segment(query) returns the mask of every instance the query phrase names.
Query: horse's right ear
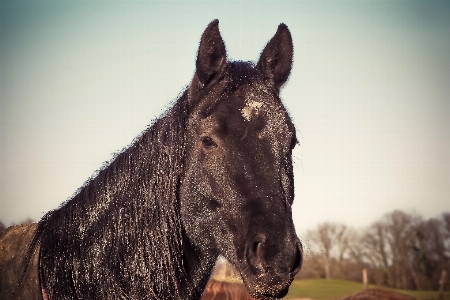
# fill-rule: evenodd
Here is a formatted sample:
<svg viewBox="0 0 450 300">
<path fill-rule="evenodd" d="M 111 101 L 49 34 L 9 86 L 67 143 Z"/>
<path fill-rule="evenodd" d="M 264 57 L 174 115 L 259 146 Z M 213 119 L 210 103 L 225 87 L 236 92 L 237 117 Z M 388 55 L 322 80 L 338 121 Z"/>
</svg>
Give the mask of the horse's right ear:
<svg viewBox="0 0 450 300">
<path fill-rule="evenodd" d="M 219 31 L 218 25 L 219 21 L 214 19 L 207 27 L 202 35 L 198 51 L 196 63 L 196 76 L 201 86 L 205 86 L 215 78 L 220 76 L 226 64 L 226 52 L 225 45 Z"/>
<path fill-rule="evenodd" d="M 220 74 L 226 64 L 227 58 L 226 48 L 219 31 L 219 20 L 213 20 L 208 26 L 203 33 L 198 50 L 196 66 L 195 72 L 200 82 L 205 85 L 214 77 Z"/>
</svg>

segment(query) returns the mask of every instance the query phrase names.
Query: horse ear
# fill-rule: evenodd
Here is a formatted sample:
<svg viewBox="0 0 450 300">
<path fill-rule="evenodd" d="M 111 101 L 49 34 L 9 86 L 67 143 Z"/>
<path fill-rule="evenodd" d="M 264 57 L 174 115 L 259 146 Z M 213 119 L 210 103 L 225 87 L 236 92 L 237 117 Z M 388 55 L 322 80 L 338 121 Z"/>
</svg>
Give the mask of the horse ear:
<svg viewBox="0 0 450 300">
<path fill-rule="evenodd" d="M 219 21 L 214 19 L 206 28 L 201 38 L 196 63 L 196 74 L 200 82 L 203 86 L 212 80 L 215 76 L 220 75 L 226 64 L 226 52 L 225 45 L 219 31 L 218 25 Z"/>
<path fill-rule="evenodd" d="M 258 70 L 263 74 L 264 78 L 268 80 L 278 89 L 287 81 L 292 67 L 293 55 L 293 46 L 291 34 L 287 26 L 283 23 L 278 26 L 277 32 L 265 47 L 261 54 L 260 58 L 257 64 Z"/>
</svg>

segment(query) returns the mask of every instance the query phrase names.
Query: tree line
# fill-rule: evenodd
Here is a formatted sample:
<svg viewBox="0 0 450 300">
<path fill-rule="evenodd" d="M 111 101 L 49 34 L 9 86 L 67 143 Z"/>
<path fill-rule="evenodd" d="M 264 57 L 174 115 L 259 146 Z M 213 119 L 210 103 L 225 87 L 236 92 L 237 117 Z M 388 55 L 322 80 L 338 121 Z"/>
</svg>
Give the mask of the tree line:
<svg viewBox="0 0 450 300">
<path fill-rule="evenodd" d="M 361 281 L 362 269 L 367 269 L 369 283 L 399 289 L 414 289 L 419 290 L 439 288 L 439 282 L 442 271 L 450 271 L 450 213 L 443 213 L 439 218 L 424 219 L 419 216 L 406 213 L 402 211 L 394 211 L 387 214 L 366 228 L 357 230 L 340 223 L 325 222 L 318 225 L 315 229 L 307 231 L 302 240 L 305 251 L 305 258 L 302 270 L 298 273 L 298 278 L 329 278 Z M 448 291 L 450 282 L 448 278 L 445 286 Z"/>
</svg>

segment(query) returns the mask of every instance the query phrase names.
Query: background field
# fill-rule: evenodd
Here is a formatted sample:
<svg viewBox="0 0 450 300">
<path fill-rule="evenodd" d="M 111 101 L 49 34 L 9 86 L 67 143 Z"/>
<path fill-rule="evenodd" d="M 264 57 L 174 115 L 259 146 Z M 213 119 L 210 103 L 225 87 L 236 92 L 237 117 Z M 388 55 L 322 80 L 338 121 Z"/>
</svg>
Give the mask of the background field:
<svg viewBox="0 0 450 300">
<path fill-rule="evenodd" d="M 295 280 L 292 284 L 288 295 L 285 299 L 302 298 L 311 298 L 317 300 L 328 300 L 337 299 L 341 297 L 347 296 L 359 291 L 363 288 L 362 284 L 356 282 L 341 280 L 337 280 L 329 279 L 331 280 L 319 279 L 312 279 L 310 280 Z M 411 291 L 397 290 L 400 292 L 418 299 L 419 300 L 426 300 L 437 299 L 438 293 L 437 291 Z M 448 291 L 444 293 L 445 299 L 450 299 L 450 292 Z M 376 286 L 369 286 L 372 288 Z"/>
</svg>

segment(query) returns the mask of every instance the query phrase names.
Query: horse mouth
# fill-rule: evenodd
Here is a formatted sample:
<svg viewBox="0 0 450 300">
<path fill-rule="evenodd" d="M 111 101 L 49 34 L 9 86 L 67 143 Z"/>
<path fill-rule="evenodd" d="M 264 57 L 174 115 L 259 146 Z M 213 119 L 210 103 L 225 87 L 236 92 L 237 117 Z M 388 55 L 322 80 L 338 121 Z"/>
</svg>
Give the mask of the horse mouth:
<svg viewBox="0 0 450 300">
<path fill-rule="evenodd" d="M 285 297 L 288 293 L 289 289 L 289 285 L 288 285 L 284 287 L 284 288 L 277 290 L 272 287 L 268 290 L 251 289 L 250 289 L 246 286 L 249 293 L 252 297 L 263 300 L 270 300 L 279 299 Z"/>
<path fill-rule="evenodd" d="M 279 299 L 282 298 L 288 294 L 289 288 L 294 278 L 290 274 L 287 276 L 279 276 L 275 275 L 271 276 L 268 274 L 261 274 L 260 276 L 251 279 L 247 278 L 241 274 L 246 288 L 251 296 L 258 299 L 269 300 Z"/>
</svg>

